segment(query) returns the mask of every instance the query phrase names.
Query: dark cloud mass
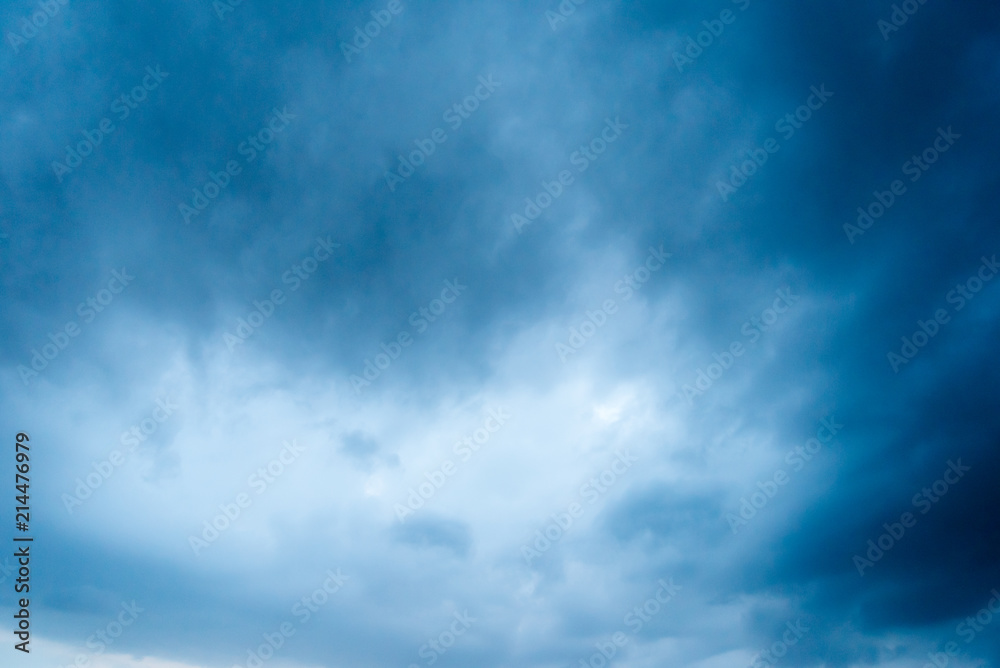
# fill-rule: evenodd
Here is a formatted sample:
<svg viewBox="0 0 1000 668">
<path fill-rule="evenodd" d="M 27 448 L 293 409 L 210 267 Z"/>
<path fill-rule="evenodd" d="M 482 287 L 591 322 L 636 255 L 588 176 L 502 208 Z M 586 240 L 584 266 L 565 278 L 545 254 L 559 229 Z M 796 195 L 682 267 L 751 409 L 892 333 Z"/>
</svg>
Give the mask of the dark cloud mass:
<svg viewBox="0 0 1000 668">
<path fill-rule="evenodd" d="M 3 424 L 12 468 L 16 433 L 31 434 L 31 655 L 6 645 L 0 665 L 123 668 L 462 666 L 912 667 L 1000 665 L 1000 491 L 998 211 L 1000 9 L 988 2 L 675 2 L 269 3 L 231 0 L 133 3 L 18 0 L 0 7 L 0 230 Z M 0 560 L 6 620 L 17 612 L 15 559 Z"/>
</svg>

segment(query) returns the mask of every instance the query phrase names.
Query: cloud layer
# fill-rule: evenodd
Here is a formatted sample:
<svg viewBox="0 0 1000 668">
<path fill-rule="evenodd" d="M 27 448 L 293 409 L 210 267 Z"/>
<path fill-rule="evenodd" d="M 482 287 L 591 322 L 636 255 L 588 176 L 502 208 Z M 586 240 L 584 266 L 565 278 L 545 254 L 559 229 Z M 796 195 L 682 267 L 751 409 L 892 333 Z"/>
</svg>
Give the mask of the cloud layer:
<svg viewBox="0 0 1000 668">
<path fill-rule="evenodd" d="M 198 1 L 164 3 L 9 3 L 1 10 L 0 219 L 3 433 L 30 432 L 32 453 L 34 659 L 8 648 L 12 663 L 103 668 L 457 666 L 923 666 L 937 653 L 955 667 L 1000 661 L 992 616 L 999 610 L 996 342 L 1000 333 L 996 211 L 997 8 L 920 3 L 597 2 L 267 4 Z"/>
</svg>

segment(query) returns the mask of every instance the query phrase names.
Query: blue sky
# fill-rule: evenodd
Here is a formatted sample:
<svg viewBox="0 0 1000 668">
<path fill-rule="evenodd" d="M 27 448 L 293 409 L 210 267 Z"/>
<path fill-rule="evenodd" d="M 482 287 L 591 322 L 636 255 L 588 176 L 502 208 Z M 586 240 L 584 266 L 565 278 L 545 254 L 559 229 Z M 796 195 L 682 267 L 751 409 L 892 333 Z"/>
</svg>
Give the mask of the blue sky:
<svg viewBox="0 0 1000 668">
<path fill-rule="evenodd" d="M 990 665 L 1000 662 L 997 492 L 999 287 L 997 275 L 998 9 L 987 3 L 600 2 L 340 3 L 181 2 L 97 3 L 15 1 L 0 7 L 0 229 L 3 434 L 30 433 L 32 448 L 32 654 L 5 647 L 3 665 L 114 668 L 313 668 L 394 666 L 645 667 Z M 13 562 L 0 562 L 5 616 L 13 614 Z"/>
</svg>

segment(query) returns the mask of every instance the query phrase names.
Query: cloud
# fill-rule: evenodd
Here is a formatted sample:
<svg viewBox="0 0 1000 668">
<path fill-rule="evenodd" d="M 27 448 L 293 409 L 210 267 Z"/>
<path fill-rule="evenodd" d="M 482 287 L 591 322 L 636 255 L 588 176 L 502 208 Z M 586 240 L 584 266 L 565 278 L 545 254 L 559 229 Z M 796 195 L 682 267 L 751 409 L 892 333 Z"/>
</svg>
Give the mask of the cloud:
<svg viewBox="0 0 1000 668">
<path fill-rule="evenodd" d="M 268 662 L 276 666 L 427 665 L 429 648 L 466 609 L 478 620 L 440 655 L 441 664 L 556 666 L 588 660 L 624 628 L 615 665 L 745 666 L 768 650 L 778 666 L 923 665 L 953 641 L 963 652 L 950 665 L 999 660 L 1000 647 L 985 627 L 968 642 L 964 622 L 984 608 L 996 586 L 996 344 L 1000 288 L 977 274 L 1000 249 L 992 205 L 995 182 L 996 8 L 924 4 L 884 39 L 892 5 L 723 2 L 415 5 L 237 4 L 220 16 L 212 2 L 64 5 L 15 50 L 9 40 L 40 7 L 14 2 L 0 10 L 6 92 L 0 99 L 1 384 L 6 433 L 31 432 L 33 529 L 40 536 L 32 601 L 38 655 L 64 666 L 85 650 L 97 668 L 237 666 L 286 620 L 297 629 Z M 147 611 L 101 655 L 83 648 L 131 600 Z M 853 561 L 907 512 L 918 519 L 862 576 Z M 338 567 L 352 579 L 302 625 L 294 610 Z M 844 230 L 898 181 L 906 187 L 853 244 Z M 684 589 L 635 632 L 629 623 L 667 577 Z M 942 308 L 949 320 L 903 365 L 891 359 Z M 961 137 L 913 177 L 941 127 Z M 958 458 L 969 471 L 942 495 L 933 486 Z M 826 419 L 843 424 L 833 440 L 812 446 Z M 407 161 L 413 172 L 390 189 L 386 174 Z M 423 502 L 403 522 L 396 509 L 415 493 Z M 810 629 L 791 643 L 783 634 L 800 621 Z M 482 440 L 497 410 L 511 417 Z M 670 256 L 653 272 L 649 254 Z M 834 93 L 816 109 L 816 89 Z"/>
</svg>

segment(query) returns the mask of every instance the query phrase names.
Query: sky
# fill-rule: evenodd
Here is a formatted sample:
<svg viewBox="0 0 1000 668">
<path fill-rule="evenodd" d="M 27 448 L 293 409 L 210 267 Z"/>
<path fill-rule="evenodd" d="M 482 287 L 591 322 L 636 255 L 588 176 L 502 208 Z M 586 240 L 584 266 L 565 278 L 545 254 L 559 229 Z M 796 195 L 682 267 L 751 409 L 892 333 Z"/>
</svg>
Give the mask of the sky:
<svg viewBox="0 0 1000 668">
<path fill-rule="evenodd" d="M 1000 10 L 992 3 L 686 1 L 331 2 L 11 0 L 0 6 L 0 340 L 4 479 L 12 480 L 23 451 L 31 486 L 4 492 L 0 598 L 6 629 L 2 666 L 104 668 L 620 667 L 625 668 L 1000 666 L 1000 571 L 998 366 L 1000 241 L 996 219 Z M 18 538 L 31 537 L 27 590 L 17 592 Z M 27 491 L 31 520 L 16 528 L 16 495 Z M 20 609 L 31 614 L 25 638 L 13 634 Z"/>
</svg>

